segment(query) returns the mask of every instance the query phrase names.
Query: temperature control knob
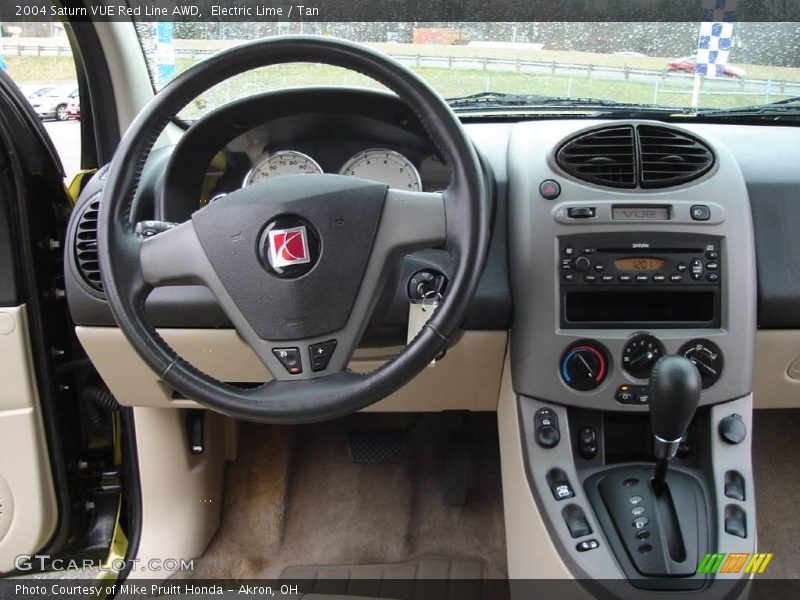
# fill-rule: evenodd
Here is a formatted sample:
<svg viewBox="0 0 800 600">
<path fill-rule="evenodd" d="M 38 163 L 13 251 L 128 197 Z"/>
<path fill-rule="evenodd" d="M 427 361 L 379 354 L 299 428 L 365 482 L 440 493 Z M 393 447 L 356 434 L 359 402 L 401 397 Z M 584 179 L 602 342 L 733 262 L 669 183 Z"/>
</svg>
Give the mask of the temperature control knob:
<svg viewBox="0 0 800 600">
<path fill-rule="evenodd" d="M 630 338 L 623 349 L 622 362 L 623 369 L 634 378 L 643 379 L 649 378 L 654 365 L 665 353 L 663 345 L 657 338 L 650 334 L 644 333 L 639 333 Z"/>
<path fill-rule="evenodd" d="M 690 361 L 699 371 L 701 378 L 703 390 L 710 387 L 718 380 L 722 373 L 724 363 L 722 353 L 719 347 L 711 341 L 702 339 L 697 339 L 689 342 L 680 348 L 679 353 Z"/>
<path fill-rule="evenodd" d="M 571 345 L 564 354 L 561 361 L 561 376 L 565 383 L 572 388 L 579 391 L 587 391 L 592 390 L 600 386 L 608 373 L 608 359 L 604 348 L 595 342 L 581 341 Z"/>
</svg>

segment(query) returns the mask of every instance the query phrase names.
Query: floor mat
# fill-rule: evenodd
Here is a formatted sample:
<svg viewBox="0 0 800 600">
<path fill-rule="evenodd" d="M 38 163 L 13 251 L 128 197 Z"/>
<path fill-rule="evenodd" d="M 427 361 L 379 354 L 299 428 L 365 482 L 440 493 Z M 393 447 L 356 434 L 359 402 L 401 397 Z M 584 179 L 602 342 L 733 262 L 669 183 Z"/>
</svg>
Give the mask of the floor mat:
<svg viewBox="0 0 800 600">
<path fill-rule="evenodd" d="M 300 592 L 306 593 L 377 598 L 390 598 L 394 600 L 448 600 L 455 597 L 461 600 L 480 600 L 484 595 L 484 589 L 479 581 L 487 578 L 487 565 L 483 560 L 440 556 L 436 557 L 423 557 L 403 563 L 370 565 L 300 567 L 290 567 L 282 573 L 281 580 L 289 585 L 296 580 L 300 580 Z"/>
<path fill-rule="evenodd" d="M 774 556 L 765 574 L 771 578 L 800 578 L 800 563 L 795 554 L 800 532 L 800 466 L 796 452 L 798 436 L 800 429 L 800 410 L 762 410 L 754 412 L 753 452 L 757 515 L 758 548 L 760 552 L 772 552 Z"/>
<path fill-rule="evenodd" d="M 467 556 L 483 561 L 487 578 L 506 577 L 506 555 L 496 414 L 471 414 L 469 427 L 473 440 L 468 503 L 462 507 L 445 504 L 442 480 L 446 446 L 453 420 L 442 414 L 424 415 L 415 423 L 409 415 L 357 415 L 332 422 L 296 427 L 284 427 L 242 424 L 239 459 L 229 466 L 226 477 L 222 524 L 204 556 L 196 560 L 193 573 L 182 575 L 198 578 L 278 578 L 286 568 L 295 565 L 345 565 L 402 563 L 421 556 Z M 395 464 L 354 464 L 350 457 L 348 433 L 352 426 L 382 426 L 409 426 L 405 460 Z"/>
</svg>

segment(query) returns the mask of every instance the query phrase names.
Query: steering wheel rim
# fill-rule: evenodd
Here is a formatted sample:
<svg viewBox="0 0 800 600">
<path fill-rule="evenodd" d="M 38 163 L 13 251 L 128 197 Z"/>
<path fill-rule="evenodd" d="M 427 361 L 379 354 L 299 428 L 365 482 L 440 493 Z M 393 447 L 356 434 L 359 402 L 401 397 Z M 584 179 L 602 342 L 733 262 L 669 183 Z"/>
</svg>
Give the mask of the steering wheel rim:
<svg viewBox="0 0 800 600">
<path fill-rule="evenodd" d="M 492 198 L 478 156 L 455 115 L 437 92 L 410 70 L 389 57 L 361 45 L 337 39 L 303 36 L 287 36 L 258 40 L 223 51 L 188 69 L 167 85 L 138 115 L 120 144 L 109 171 L 99 215 L 98 242 L 100 270 L 109 306 L 121 330 L 142 359 L 168 386 L 207 407 L 243 419 L 275 423 L 300 423 L 327 419 L 353 412 L 380 400 L 412 379 L 441 351 L 463 320 L 483 270 L 489 242 Z M 203 237 L 203 208 L 192 216 L 194 220 L 144 241 L 131 222 L 131 207 L 145 160 L 165 125 L 192 99 L 218 83 L 256 68 L 294 62 L 321 63 L 353 70 L 382 83 L 411 107 L 451 169 L 451 184 L 430 204 L 432 194 L 398 193 L 384 188 L 375 236 L 356 301 L 369 291 L 364 287 L 372 268 L 382 268 L 389 254 L 374 257 L 376 248 L 387 246 L 386 252 L 443 242 L 453 259 L 453 271 L 447 294 L 432 318 L 408 346 L 377 370 L 361 375 L 345 368 L 354 347 L 344 348 L 337 360 L 344 361 L 342 369 L 297 381 L 278 376 L 266 348 L 275 346 L 270 339 L 263 349 L 253 335 L 252 318 L 229 313 L 237 329 L 276 377 L 259 388 L 243 389 L 217 380 L 199 371 L 176 354 L 148 322 L 144 313 L 145 300 L 155 285 L 208 284 L 226 309 L 229 289 L 204 237 L 201 242 L 212 267 L 195 268 L 200 259 L 174 252 L 186 248 L 186 240 Z M 356 193 L 381 195 L 375 184 L 347 187 L 335 176 L 313 176 L 342 197 Z M 290 194 L 286 185 L 276 185 L 280 178 L 257 193 Z M 239 206 L 258 204 L 252 193 L 239 195 Z M 352 332 L 358 334 L 358 322 Z"/>
</svg>

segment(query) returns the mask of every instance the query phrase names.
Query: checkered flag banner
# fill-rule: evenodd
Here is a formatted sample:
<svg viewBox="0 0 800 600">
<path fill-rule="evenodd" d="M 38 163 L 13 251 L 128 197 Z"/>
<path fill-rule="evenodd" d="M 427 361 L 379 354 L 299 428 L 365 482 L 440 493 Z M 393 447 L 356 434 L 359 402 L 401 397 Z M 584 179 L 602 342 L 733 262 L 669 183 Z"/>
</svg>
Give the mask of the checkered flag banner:
<svg viewBox="0 0 800 600">
<path fill-rule="evenodd" d="M 736 9 L 736 0 L 703 0 L 703 6 L 696 60 L 696 72 L 701 75 L 710 77 L 723 76 L 728 60 L 732 44 L 733 30 L 733 21 Z"/>
</svg>

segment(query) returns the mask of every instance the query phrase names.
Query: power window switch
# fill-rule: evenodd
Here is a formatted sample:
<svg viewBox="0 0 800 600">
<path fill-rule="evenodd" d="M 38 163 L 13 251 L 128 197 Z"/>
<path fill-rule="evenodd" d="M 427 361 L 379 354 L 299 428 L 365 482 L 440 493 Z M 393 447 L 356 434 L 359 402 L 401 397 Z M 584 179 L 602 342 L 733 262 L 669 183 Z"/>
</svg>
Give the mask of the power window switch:
<svg viewBox="0 0 800 600">
<path fill-rule="evenodd" d="M 589 539 L 591 540 L 580 541 L 576 546 L 577 552 L 584 552 L 589 551 L 595 549 L 599 547 L 599 542 L 595 539 Z"/>
<path fill-rule="evenodd" d="M 577 514 L 566 517 L 566 524 L 572 538 L 579 538 L 591 534 L 592 530 L 587 520 L 583 514 Z"/>
<path fill-rule="evenodd" d="M 552 485 L 551 490 L 554 497 L 557 501 L 559 501 L 574 497 L 575 494 L 570 485 L 566 480 L 561 482 L 557 482 Z"/>
<path fill-rule="evenodd" d="M 746 529 L 746 524 L 744 518 L 737 516 L 729 516 L 725 518 L 725 532 L 732 535 L 742 538 L 747 538 Z"/>
</svg>

